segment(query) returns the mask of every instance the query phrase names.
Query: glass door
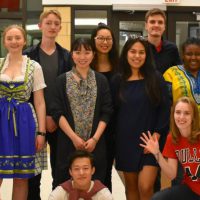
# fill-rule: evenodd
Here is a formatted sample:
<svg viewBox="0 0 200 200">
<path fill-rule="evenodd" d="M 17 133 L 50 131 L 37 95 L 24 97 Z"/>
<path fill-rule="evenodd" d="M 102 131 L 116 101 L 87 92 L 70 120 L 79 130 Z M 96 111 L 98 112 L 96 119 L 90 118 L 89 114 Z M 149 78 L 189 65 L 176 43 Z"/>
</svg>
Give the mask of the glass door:
<svg viewBox="0 0 200 200">
<path fill-rule="evenodd" d="M 184 41 L 189 37 L 191 37 L 200 38 L 200 22 L 195 21 L 187 22 L 189 21 L 184 22 L 180 21 L 176 21 L 176 43 L 179 49 L 180 49 L 183 41 Z"/>
<path fill-rule="evenodd" d="M 121 53 L 121 50 L 125 43 L 128 39 L 129 37 L 146 36 L 146 32 L 144 26 L 144 21 L 119 21 L 119 49 Z"/>
<path fill-rule="evenodd" d="M 198 14 L 200 13 L 200 7 L 172 7 L 168 8 L 168 20 L 167 24 L 168 30 L 168 39 L 176 43 L 180 51 L 181 47 L 181 46 L 184 41 L 189 37 L 195 37 L 200 38 L 200 22 Z"/>
<path fill-rule="evenodd" d="M 114 31 L 116 39 L 116 41 L 118 41 L 119 52 L 121 52 L 121 50 L 125 43 L 129 37 L 144 36 L 146 36 L 145 26 L 144 15 L 145 17 L 145 12 L 141 11 L 130 12 L 128 11 L 118 12 L 120 11 L 113 12 L 113 16 L 112 14 L 113 20 L 112 19 L 113 25 L 113 27 L 112 27 Z"/>
</svg>

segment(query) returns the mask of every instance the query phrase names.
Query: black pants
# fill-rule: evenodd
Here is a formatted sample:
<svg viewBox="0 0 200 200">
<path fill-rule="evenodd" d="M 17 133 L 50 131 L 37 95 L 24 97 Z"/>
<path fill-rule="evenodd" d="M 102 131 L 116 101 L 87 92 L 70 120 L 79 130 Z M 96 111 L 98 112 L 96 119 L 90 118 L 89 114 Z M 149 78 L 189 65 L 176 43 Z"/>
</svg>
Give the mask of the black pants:
<svg viewBox="0 0 200 200">
<path fill-rule="evenodd" d="M 172 179 L 172 186 L 178 185 L 181 184 L 181 183 L 183 179 L 183 177 L 184 171 L 182 166 L 179 161 L 178 163 L 177 176 L 176 177 L 173 181 Z"/>
<path fill-rule="evenodd" d="M 177 185 L 170 188 L 165 189 L 159 192 L 155 193 L 151 200 L 200 200 L 200 196 L 193 192 L 187 185 L 183 184 L 179 185 Z"/>
<path fill-rule="evenodd" d="M 110 191 L 111 193 L 112 191 L 112 169 L 114 160 L 115 150 L 115 141 L 114 136 L 113 134 L 107 135 L 109 134 L 105 135 L 106 145 L 106 154 L 107 162 L 106 175 L 105 179 L 104 184 Z"/>
<path fill-rule="evenodd" d="M 40 193 L 40 186 L 41 174 L 38 175 L 34 177 L 29 179 L 28 182 L 28 196 L 27 200 L 41 200 Z"/>
<path fill-rule="evenodd" d="M 52 189 L 56 188 L 55 187 L 55 169 L 56 159 L 57 141 L 57 136 L 56 132 L 52 133 L 47 133 L 46 138 L 50 147 L 50 160 L 52 175 L 53 181 L 52 185 Z M 40 193 L 41 178 L 41 174 L 38 175 L 28 180 L 28 196 L 27 200 L 41 200 Z"/>
<path fill-rule="evenodd" d="M 159 166 L 158 171 L 155 182 L 154 187 L 154 193 L 160 191 L 161 187 L 161 170 Z"/>
</svg>

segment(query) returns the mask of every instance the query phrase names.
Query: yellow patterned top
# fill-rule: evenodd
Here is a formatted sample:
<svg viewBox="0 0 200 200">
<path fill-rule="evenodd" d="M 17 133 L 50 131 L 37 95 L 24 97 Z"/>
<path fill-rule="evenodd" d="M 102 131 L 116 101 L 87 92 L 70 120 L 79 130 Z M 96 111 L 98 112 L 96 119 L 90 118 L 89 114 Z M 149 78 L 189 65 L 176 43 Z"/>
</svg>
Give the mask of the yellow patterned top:
<svg viewBox="0 0 200 200">
<path fill-rule="evenodd" d="M 168 83 L 168 85 L 172 93 L 173 101 L 174 102 L 179 98 L 183 96 L 185 96 L 192 97 L 198 106 L 198 107 L 200 111 L 200 74 L 199 72 L 197 77 L 194 77 L 189 71 L 185 70 L 185 69 L 183 65 L 177 65 L 179 66 L 174 66 L 168 69 L 164 74 L 164 78 Z"/>
</svg>

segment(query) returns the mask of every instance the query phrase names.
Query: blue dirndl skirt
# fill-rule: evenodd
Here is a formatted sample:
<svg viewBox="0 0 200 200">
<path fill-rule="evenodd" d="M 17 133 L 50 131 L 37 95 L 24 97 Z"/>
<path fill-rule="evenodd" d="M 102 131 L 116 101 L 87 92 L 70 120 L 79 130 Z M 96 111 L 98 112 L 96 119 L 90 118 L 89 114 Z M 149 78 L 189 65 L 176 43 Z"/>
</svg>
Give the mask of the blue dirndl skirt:
<svg viewBox="0 0 200 200">
<path fill-rule="evenodd" d="M 35 168 L 35 155 L 36 151 L 35 148 L 36 122 L 33 109 L 29 103 L 25 102 L 19 103 L 14 99 L 0 98 L 0 178 L 30 178 L 34 176 Z"/>
</svg>

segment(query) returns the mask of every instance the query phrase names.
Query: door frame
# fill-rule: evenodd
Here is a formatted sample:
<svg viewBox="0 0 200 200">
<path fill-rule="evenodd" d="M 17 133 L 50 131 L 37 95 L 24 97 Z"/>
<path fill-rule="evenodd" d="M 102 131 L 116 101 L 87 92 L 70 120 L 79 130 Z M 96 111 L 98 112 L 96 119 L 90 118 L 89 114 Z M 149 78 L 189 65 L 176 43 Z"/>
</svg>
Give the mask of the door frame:
<svg viewBox="0 0 200 200">
<path fill-rule="evenodd" d="M 176 22 L 179 21 L 189 21 L 187 22 L 193 21 L 200 22 L 198 21 L 197 21 L 195 13 L 200 13 L 200 7 L 196 7 L 178 6 L 171 6 L 167 7 L 167 38 L 171 41 L 176 43 Z"/>
</svg>

